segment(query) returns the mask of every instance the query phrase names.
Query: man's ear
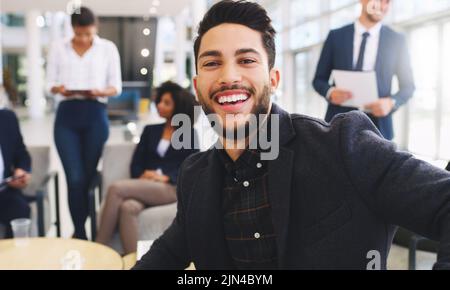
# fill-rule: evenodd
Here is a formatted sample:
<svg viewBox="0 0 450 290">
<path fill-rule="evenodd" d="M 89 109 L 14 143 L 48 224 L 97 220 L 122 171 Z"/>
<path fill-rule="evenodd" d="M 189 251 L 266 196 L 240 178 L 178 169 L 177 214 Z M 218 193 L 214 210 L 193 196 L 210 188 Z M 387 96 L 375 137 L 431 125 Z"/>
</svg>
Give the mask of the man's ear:
<svg viewBox="0 0 450 290">
<path fill-rule="evenodd" d="M 275 92 L 279 85 L 280 79 L 280 73 L 279 69 L 273 68 L 270 70 L 270 74 L 271 92 L 273 93 Z"/>
<path fill-rule="evenodd" d="M 193 78 L 193 82 L 194 88 L 197 92 L 197 80 L 198 76 L 194 76 Z"/>
<path fill-rule="evenodd" d="M 197 80 L 198 76 L 194 76 L 193 79 L 193 83 L 195 91 L 196 92 L 195 96 L 197 103 L 199 100 L 197 86 Z"/>
</svg>

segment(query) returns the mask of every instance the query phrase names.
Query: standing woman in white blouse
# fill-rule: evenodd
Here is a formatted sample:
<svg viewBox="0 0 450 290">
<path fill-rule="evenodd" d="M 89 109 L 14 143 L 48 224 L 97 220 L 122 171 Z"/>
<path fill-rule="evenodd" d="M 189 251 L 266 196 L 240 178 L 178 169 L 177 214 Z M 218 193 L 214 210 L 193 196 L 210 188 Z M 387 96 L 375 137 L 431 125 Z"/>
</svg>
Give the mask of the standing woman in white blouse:
<svg viewBox="0 0 450 290">
<path fill-rule="evenodd" d="M 117 181 L 109 188 L 103 206 L 97 238 L 98 243 L 108 244 L 113 235 L 115 228 L 119 228 L 122 245 L 126 254 L 136 252 L 138 235 L 138 214 L 147 207 L 172 203 L 176 201 L 176 185 L 179 169 L 183 161 L 190 155 L 199 151 L 194 148 L 198 141 L 196 133 L 191 126 L 191 148 L 174 149 L 171 140 L 173 132 L 178 129 L 171 125 L 172 117 L 177 114 L 185 114 L 190 118 L 192 127 L 194 122 L 194 107 L 196 103 L 194 96 L 177 84 L 170 82 L 166 82 L 157 89 L 157 97 L 155 101 L 160 116 L 166 119 L 166 123 L 146 126 L 141 136 L 140 141 L 134 152 L 130 167 L 130 174 L 132 179 Z"/>
<path fill-rule="evenodd" d="M 47 75 L 48 88 L 61 101 L 58 108 L 54 128 L 54 136 L 57 149 L 65 171 L 67 181 L 69 206 L 71 215 L 75 227 L 74 238 L 87 239 L 84 225 L 88 215 L 88 187 L 95 176 L 98 162 L 109 133 L 109 127 L 106 109 L 107 98 L 121 93 L 121 79 L 120 58 L 117 48 L 112 42 L 97 36 L 97 20 L 93 12 L 85 7 L 81 7 L 77 12 L 71 15 L 71 21 L 74 33 L 73 38 L 57 42 L 52 45 L 48 56 Z"/>
</svg>

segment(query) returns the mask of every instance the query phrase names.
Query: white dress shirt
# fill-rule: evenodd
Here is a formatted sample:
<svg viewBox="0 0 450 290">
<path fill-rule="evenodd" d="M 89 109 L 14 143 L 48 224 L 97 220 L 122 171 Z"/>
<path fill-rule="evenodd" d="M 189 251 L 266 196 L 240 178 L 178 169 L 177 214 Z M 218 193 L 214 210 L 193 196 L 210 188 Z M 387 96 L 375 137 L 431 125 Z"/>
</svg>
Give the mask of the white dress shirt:
<svg viewBox="0 0 450 290">
<path fill-rule="evenodd" d="M 1 145 L 0 147 L 0 184 L 4 179 L 4 162 L 1 149 Z"/>
<path fill-rule="evenodd" d="M 375 70 L 379 45 L 380 31 L 381 31 L 382 23 L 380 22 L 368 30 L 358 21 L 355 22 L 354 27 L 355 27 L 353 49 L 353 68 L 355 68 L 358 60 L 361 45 L 363 38 L 363 34 L 367 31 L 370 35 L 367 39 L 363 63 L 363 71 L 371 71 Z M 328 91 L 326 95 L 326 99 L 329 99 L 332 92 L 335 87 L 331 87 Z"/>
<path fill-rule="evenodd" d="M 114 43 L 108 40 L 95 36 L 91 47 L 80 57 L 72 47 L 72 39 L 67 39 L 55 42 L 51 47 L 48 55 L 47 74 L 47 90 L 51 92 L 51 88 L 55 86 L 64 85 L 67 90 L 88 90 L 97 89 L 102 90 L 111 86 L 115 88 L 120 95 L 122 88 L 120 58 L 118 50 Z M 75 96 L 72 98 L 66 98 L 60 95 L 59 100 L 64 100 L 76 98 L 83 99 L 83 96 Z M 107 102 L 107 98 L 97 98 L 102 102 Z"/>
<path fill-rule="evenodd" d="M 382 25 L 381 21 L 368 30 L 358 21 L 355 22 L 355 28 L 353 48 L 353 67 L 356 67 L 357 62 L 360 51 L 361 43 L 363 39 L 363 34 L 367 31 L 370 35 L 367 39 L 365 50 L 363 65 L 363 71 L 371 71 L 375 70 L 376 63 L 379 44 L 380 32 Z"/>
</svg>

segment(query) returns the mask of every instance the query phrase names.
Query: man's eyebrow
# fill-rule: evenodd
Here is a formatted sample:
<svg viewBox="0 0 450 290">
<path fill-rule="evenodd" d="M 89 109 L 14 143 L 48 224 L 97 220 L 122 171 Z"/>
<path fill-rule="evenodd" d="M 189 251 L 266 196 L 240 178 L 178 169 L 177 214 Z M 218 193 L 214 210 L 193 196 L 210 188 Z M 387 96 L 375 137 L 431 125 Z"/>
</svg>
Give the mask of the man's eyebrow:
<svg viewBox="0 0 450 290">
<path fill-rule="evenodd" d="M 222 56 L 222 54 L 220 51 L 216 50 L 210 50 L 204 52 L 199 55 L 198 59 L 202 59 L 201 58 L 210 56 L 217 57 Z M 261 55 L 258 51 L 252 48 L 244 48 L 240 49 L 235 52 L 235 56 L 242 55 L 240 54 L 252 53 L 256 54 L 259 56 Z"/>
<path fill-rule="evenodd" d="M 211 51 L 206 51 L 199 55 L 198 59 L 205 57 L 212 56 L 220 56 L 223 54 L 219 51 L 215 50 L 209 50 Z"/>
<path fill-rule="evenodd" d="M 237 50 L 235 54 L 235 56 L 241 55 L 242 54 L 251 53 L 258 54 L 256 55 L 261 56 L 261 54 L 256 50 L 252 48 L 243 48 L 238 50 Z"/>
</svg>

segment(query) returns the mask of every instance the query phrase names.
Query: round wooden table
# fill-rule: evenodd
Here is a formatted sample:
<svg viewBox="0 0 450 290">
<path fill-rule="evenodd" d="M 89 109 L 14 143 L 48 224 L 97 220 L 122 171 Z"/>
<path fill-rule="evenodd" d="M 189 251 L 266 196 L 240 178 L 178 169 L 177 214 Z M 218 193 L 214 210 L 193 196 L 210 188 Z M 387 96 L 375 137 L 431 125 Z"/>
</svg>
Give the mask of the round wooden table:
<svg viewBox="0 0 450 290">
<path fill-rule="evenodd" d="M 136 263 L 136 259 L 137 257 L 136 252 L 133 252 L 123 257 L 123 269 L 126 270 L 130 270 Z"/>
<path fill-rule="evenodd" d="M 73 261 L 82 261 L 78 264 L 82 270 L 119 270 L 123 269 L 123 264 L 121 256 L 112 249 L 104 245 L 88 241 L 73 239 L 49 238 L 30 238 L 23 242 L 23 244 L 19 244 L 13 239 L 0 240 L 0 269 L 51 269 L 55 270 L 67 268 L 74 264 Z"/>
</svg>

